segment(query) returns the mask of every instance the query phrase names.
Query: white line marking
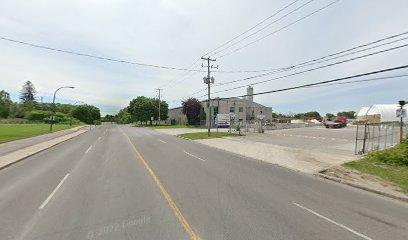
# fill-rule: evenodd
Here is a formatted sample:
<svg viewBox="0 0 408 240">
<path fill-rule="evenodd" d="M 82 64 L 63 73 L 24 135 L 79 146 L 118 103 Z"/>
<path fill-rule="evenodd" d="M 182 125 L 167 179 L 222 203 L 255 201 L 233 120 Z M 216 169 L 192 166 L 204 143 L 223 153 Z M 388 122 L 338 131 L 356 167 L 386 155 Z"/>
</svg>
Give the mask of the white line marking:
<svg viewBox="0 0 408 240">
<path fill-rule="evenodd" d="M 86 150 L 86 154 L 87 153 L 92 149 L 92 145 Z"/>
<path fill-rule="evenodd" d="M 163 143 L 168 143 L 160 139 L 157 140 Z"/>
<path fill-rule="evenodd" d="M 39 209 L 43 209 L 51 199 L 57 191 L 65 181 L 68 177 L 70 175 L 69 173 L 65 175 L 65 176 L 60 182 L 50 195 L 48 197 L 41 205 L 39 208 Z"/>
<path fill-rule="evenodd" d="M 98 137 L 98 140 L 102 139 L 100 138 L 102 137 Z"/>
<path fill-rule="evenodd" d="M 335 221 L 328 218 L 312 210 L 301 205 L 297 203 L 293 202 L 293 204 L 300 208 L 301 208 L 323 219 L 344 229 L 364 239 L 369 240 L 373 240 L 373 239 L 352 229 L 340 223 L 335 222 Z"/>
<path fill-rule="evenodd" d="M 190 153 L 184 150 L 184 153 L 190 156 L 200 160 L 204 162 L 207 160 L 205 160 Z"/>
</svg>

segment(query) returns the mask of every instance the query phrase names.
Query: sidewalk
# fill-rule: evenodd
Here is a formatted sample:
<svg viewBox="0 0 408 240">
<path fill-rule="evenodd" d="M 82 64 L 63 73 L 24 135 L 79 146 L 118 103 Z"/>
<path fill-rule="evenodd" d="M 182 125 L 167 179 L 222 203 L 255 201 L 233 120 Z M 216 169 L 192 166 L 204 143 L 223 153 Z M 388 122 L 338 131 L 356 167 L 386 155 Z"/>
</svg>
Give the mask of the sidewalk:
<svg viewBox="0 0 408 240">
<path fill-rule="evenodd" d="M 17 144 L 13 145 L 14 151 L 6 153 L 0 156 L 0 170 L 8 166 L 18 162 L 30 156 L 49 148 L 70 139 L 88 131 L 91 128 L 85 128 L 81 127 L 69 132 L 65 132 L 65 134 L 56 138 L 54 135 L 48 137 L 55 137 L 50 140 L 41 142 L 36 144 L 32 144 L 26 147 L 22 147 L 17 149 L 14 148 L 19 145 Z M 33 141 L 22 142 L 21 146 L 26 144 L 33 143 Z M 35 136 L 35 141 L 40 141 Z M 8 148 L 11 151 L 12 147 Z"/>
<path fill-rule="evenodd" d="M 156 131 L 164 134 L 173 135 L 175 136 L 176 135 L 188 133 L 206 132 L 208 131 L 207 129 L 197 128 L 169 128 L 165 129 L 153 129 Z M 217 131 L 222 132 L 227 132 L 228 130 L 228 128 L 221 128 Z M 211 129 L 211 132 L 214 133 L 218 130 L 215 129 Z"/>
<path fill-rule="evenodd" d="M 33 137 L 8 142 L 0 144 L 0 156 L 2 156 L 20 149 L 24 148 L 40 143 L 54 139 L 65 135 L 79 131 L 85 128 L 89 128 L 89 126 L 81 126 L 70 129 L 64 130 L 63 130 L 51 133 L 49 133 Z"/>
</svg>

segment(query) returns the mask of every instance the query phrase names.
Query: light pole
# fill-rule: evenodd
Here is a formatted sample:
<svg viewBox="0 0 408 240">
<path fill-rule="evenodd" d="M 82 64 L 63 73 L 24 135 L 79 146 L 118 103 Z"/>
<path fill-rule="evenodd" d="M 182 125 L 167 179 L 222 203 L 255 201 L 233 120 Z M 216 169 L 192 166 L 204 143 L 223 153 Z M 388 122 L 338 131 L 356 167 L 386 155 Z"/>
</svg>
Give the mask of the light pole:
<svg viewBox="0 0 408 240">
<path fill-rule="evenodd" d="M 55 110 L 55 102 L 56 94 L 60 89 L 67 88 L 75 88 L 72 86 L 65 86 L 61 87 L 55 90 L 53 98 L 53 102 L 52 106 L 53 108 L 51 113 L 50 126 L 50 132 L 52 132 L 52 128 L 54 120 Z"/>
<path fill-rule="evenodd" d="M 403 108 L 406 103 L 406 101 L 402 100 L 400 102 L 399 100 L 400 110 L 400 143 L 402 142 L 403 138 L 403 118 L 405 117 L 403 113 L 404 111 L 404 109 Z"/>
</svg>

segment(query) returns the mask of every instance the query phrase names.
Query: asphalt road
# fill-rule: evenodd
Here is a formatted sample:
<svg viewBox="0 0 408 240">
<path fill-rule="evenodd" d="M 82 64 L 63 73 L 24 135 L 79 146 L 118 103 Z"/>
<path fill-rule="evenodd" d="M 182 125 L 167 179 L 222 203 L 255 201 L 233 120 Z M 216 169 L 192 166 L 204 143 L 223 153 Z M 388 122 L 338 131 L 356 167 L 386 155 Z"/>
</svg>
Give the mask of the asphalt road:
<svg viewBox="0 0 408 240">
<path fill-rule="evenodd" d="M 408 204 L 400 202 L 360 190 L 243 157 L 148 129 L 106 124 L 0 171 L 0 239 L 136 239 L 208 239 L 408 239 Z"/>
</svg>

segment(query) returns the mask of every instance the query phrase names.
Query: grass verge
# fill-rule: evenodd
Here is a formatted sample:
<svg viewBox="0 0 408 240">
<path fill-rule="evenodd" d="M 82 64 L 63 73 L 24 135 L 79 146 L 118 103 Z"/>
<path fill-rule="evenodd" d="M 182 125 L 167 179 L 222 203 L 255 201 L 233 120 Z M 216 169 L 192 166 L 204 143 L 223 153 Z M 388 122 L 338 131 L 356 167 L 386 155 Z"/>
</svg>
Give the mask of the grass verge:
<svg viewBox="0 0 408 240">
<path fill-rule="evenodd" d="M 346 167 L 355 169 L 362 172 L 377 176 L 384 179 L 394 183 L 398 185 L 408 194 L 408 140 L 406 140 L 394 148 L 392 148 L 380 151 L 373 152 L 368 154 L 358 161 L 354 161 L 343 164 Z"/>
<path fill-rule="evenodd" d="M 20 139 L 31 137 L 44 134 L 49 132 L 49 124 L 0 124 L 0 143 L 2 143 Z M 71 125 L 73 126 L 68 125 L 56 124 L 57 125 L 53 125 L 53 131 L 59 131 L 75 127 L 78 125 Z"/>
<path fill-rule="evenodd" d="M 217 137 L 217 133 L 212 132 L 210 136 L 209 137 L 207 132 L 201 132 L 197 133 L 192 133 L 180 134 L 176 136 L 180 137 L 194 140 L 195 139 L 201 139 L 214 138 L 231 137 L 236 137 L 240 135 L 226 132 L 219 132 Z"/>
</svg>

